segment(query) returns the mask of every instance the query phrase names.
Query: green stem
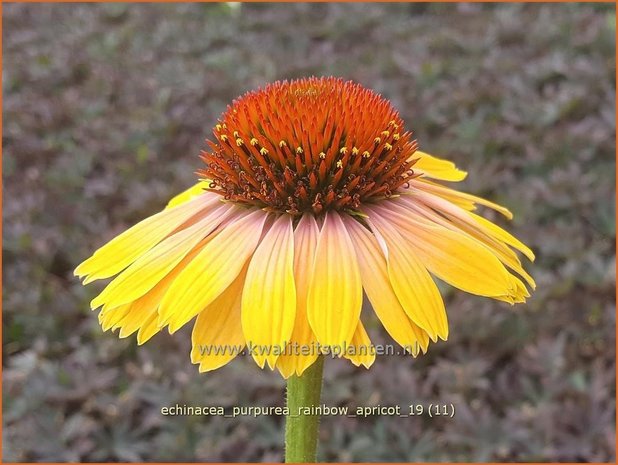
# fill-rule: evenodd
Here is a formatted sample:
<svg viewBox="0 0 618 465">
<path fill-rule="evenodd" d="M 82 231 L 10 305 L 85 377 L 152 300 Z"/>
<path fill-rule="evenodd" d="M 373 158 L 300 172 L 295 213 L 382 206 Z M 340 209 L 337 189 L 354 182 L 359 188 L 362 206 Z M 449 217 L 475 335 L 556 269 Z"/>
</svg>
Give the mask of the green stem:
<svg viewBox="0 0 618 465">
<path fill-rule="evenodd" d="M 285 441 L 285 463 L 301 463 L 316 462 L 318 433 L 319 415 L 304 415 L 301 408 L 318 406 L 320 401 L 324 356 L 320 356 L 301 376 L 292 375 L 287 382 L 287 405 L 290 415 L 286 418 Z"/>
</svg>

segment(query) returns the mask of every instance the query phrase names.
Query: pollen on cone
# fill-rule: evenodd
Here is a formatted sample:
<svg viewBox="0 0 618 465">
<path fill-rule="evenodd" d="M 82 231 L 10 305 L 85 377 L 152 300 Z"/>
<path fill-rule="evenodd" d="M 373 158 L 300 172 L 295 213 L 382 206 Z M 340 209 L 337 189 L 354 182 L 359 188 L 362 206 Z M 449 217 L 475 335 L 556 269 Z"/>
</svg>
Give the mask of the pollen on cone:
<svg viewBox="0 0 618 465">
<path fill-rule="evenodd" d="M 318 214 L 328 209 L 356 208 L 366 200 L 387 197 L 414 176 L 411 157 L 417 146 L 410 133 L 405 131 L 403 122 L 398 113 L 386 99 L 359 84 L 330 77 L 278 82 L 246 94 L 233 102 L 220 119 L 213 132 L 215 140 L 209 141 L 210 151 L 203 152 L 202 157 L 207 167 L 199 172 L 209 180 L 211 189 L 229 200 L 297 215 L 307 211 Z"/>
</svg>

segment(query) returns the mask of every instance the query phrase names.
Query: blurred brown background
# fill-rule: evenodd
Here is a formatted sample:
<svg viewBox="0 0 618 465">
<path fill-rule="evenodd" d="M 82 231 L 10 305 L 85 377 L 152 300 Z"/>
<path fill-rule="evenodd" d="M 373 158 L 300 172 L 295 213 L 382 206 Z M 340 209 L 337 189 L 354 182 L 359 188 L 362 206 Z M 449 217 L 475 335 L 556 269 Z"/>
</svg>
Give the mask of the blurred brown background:
<svg viewBox="0 0 618 465">
<path fill-rule="evenodd" d="M 322 420 L 320 458 L 326 461 L 615 461 L 615 201 L 615 6 L 610 4 L 461 4 L 142 4 L 4 5 L 4 23 L 3 386 L 3 461 L 277 461 L 282 459 L 282 417 L 249 418 L 163 417 L 160 408 L 171 405 L 282 405 L 284 383 L 278 374 L 260 371 L 250 359 L 238 359 L 219 371 L 200 376 L 188 359 L 190 327 L 173 337 L 161 333 L 144 347 L 101 331 L 88 303 L 101 286 L 82 287 L 71 275 L 75 266 L 117 232 L 161 208 L 170 196 L 193 183 L 203 141 L 226 104 L 239 94 L 275 79 L 315 75 L 336 75 L 357 80 L 392 100 L 427 152 L 449 157 L 471 173 L 462 187 L 507 205 L 516 215 L 508 228 L 533 247 L 538 257 L 531 269 L 539 288 L 527 305 L 513 307 L 445 289 L 452 337 L 420 358 L 380 357 L 369 372 L 338 360 L 327 360 L 323 401 L 328 405 L 406 405 L 411 403 L 452 402 L 456 407 L 455 418 L 329 417 Z M 375 319 L 367 323 L 374 342 L 391 342 Z"/>
</svg>

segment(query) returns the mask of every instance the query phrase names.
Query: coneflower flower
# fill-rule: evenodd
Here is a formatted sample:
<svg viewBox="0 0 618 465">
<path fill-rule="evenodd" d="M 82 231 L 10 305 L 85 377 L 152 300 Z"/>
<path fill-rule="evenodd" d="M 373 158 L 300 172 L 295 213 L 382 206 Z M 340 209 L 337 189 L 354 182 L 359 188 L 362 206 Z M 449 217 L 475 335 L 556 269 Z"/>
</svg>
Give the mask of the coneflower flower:
<svg viewBox="0 0 618 465">
<path fill-rule="evenodd" d="M 445 340 L 449 331 L 444 303 L 432 276 L 469 293 L 513 303 L 524 302 L 535 282 L 524 270 L 515 250 L 534 260 L 531 250 L 503 229 L 473 212 L 479 204 L 511 217 L 510 211 L 489 201 L 445 186 L 440 181 L 460 182 L 467 175 L 452 163 L 422 152 L 396 110 L 384 98 L 358 84 L 334 78 L 312 78 L 274 83 L 238 98 L 220 118 L 202 158 L 206 165 L 198 172 L 202 179 L 193 187 L 171 200 L 164 210 L 144 220 L 104 245 L 74 271 L 85 283 L 117 275 L 90 306 L 101 309 L 98 317 L 104 330 L 120 328 L 120 338 L 136 332 L 139 345 L 164 328 L 173 333 L 194 319 L 191 359 L 204 372 L 223 366 L 239 353 L 233 347 L 267 348 L 250 352 L 259 366 L 279 370 L 284 377 L 301 374 L 318 359 L 319 347 L 367 348 L 371 343 L 360 318 L 364 291 L 375 313 L 394 340 L 415 355 L 426 352 L 430 341 Z M 371 366 L 376 355 L 362 350 L 343 350 L 341 354 L 357 365 Z"/>
</svg>

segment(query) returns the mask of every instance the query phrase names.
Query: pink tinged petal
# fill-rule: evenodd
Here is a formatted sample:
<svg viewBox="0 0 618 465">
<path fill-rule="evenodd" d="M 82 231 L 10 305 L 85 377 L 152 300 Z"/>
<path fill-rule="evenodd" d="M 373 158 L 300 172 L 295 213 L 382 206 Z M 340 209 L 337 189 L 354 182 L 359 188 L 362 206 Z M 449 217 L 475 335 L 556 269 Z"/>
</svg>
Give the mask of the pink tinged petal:
<svg viewBox="0 0 618 465">
<path fill-rule="evenodd" d="M 93 309 L 105 304 L 109 309 L 135 300 L 147 293 L 171 271 L 203 238 L 207 236 L 227 217 L 235 211 L 233 206 L 226 204 L 215 208 L 191 226 L 168 237 L 139 258 L 111 282 L 90 304 Z"/>
<path fill-rule="evenodd" d="M 429 337 L 435 342 L 439 336 L 445 341 L 448 336 L 448 326 L 446 313 L 443 301 L 436 285 L 419 257 L 408 241 L 404 239 L 390 220 L 382 216 L 374 206 L 366 209 L 369 215 L 368 222 L 374 233 L 382 236 L 387 244 L 388 251 L 387 266 L 391 284 L 398 298 L 406 313 L 413 322 L 428 333 Z"/>
<path fill-rule="evenodd" d="M 242 294 L 242 328 L 248 345 L 253 347 L 251 353 L 257 363 L 262 369 L 267 362 L 271 369 L 274 369 L 278 356 L 283 352 L 293 330 L 296 311 L 296 293 L 294 279 L 294 239 L 291 216 L 284 214 L 277 219 L 265 235 L 250 261 Z"/>
<path fill-rule="evenodd" d="M 75 275 L 82 277 L 86 276 L 84 284 L 115 275 L 124 269 L 146 252 L 164 239 L 177 228 L 196 215 L 200 214 L 204 209 L 211 208 L 220 201 L 220 197 L 212 194 L 206 193 L 176 207 L 164 210 L 143 220 L 116 237 L 100 248 L 89 258 L 76 268 Z"/>
<path fill-rule="evenodd" d="M 309 322 L 318 340 L 322 345 L 335 346 L 341 346 L 351 342 L 359 320 L 362 303 L 362 285 L 355 252 L 353 245 L 340 216 L 337 212 L 331 211 L 326 214 L 318 240 L 313 269 L 310 280 L 307 302 L 307 310 Z"/>
<path fill-rule="evenodd" d="M 352 240 L 356 251 L 364 289 L 376 314 L 389 334 L 398 343 L 416 356 L 420 348 L 424 353 L 427 349 L 429 340 L 427 333 L 413 322 L 406 313 L 394 291 L 389 277 L 386 259 L 376 237 L 366 228 L 357 221 L 350 217 L 344 217 L 344 222 Z"/>
<path fill-rule="evenodd" d="M 238 275 L 258 244 L 268 214 L 260 210 L 240 213 L 237 219 L 220 230 L 214 237 L 182 271 L 172 284 L 164 297 L 159 309 L 159 326 L 169 324 L 170 333 L 175 332 L 216 299 L 233 281 Z"/>
<path fill-rule="evenodd" d="M 313 215 L 309 214 L 304 214 L 299 221 L 294 231 L 294 275 L 296 290 L 296 314 L 293 331 L 287 349 L 287 353 L 280 356 L 277 361 L 277 367 L 285 379 L 294 374 L 300 376 L 306 369 L 314 363 L 318 356 L 316 345 L 316 339 L 310 326 L 307 316 L 307 296 L 310 276 L 313 266 L 314 257 L 319 234 L 319 229 Z"/>
</svg>

